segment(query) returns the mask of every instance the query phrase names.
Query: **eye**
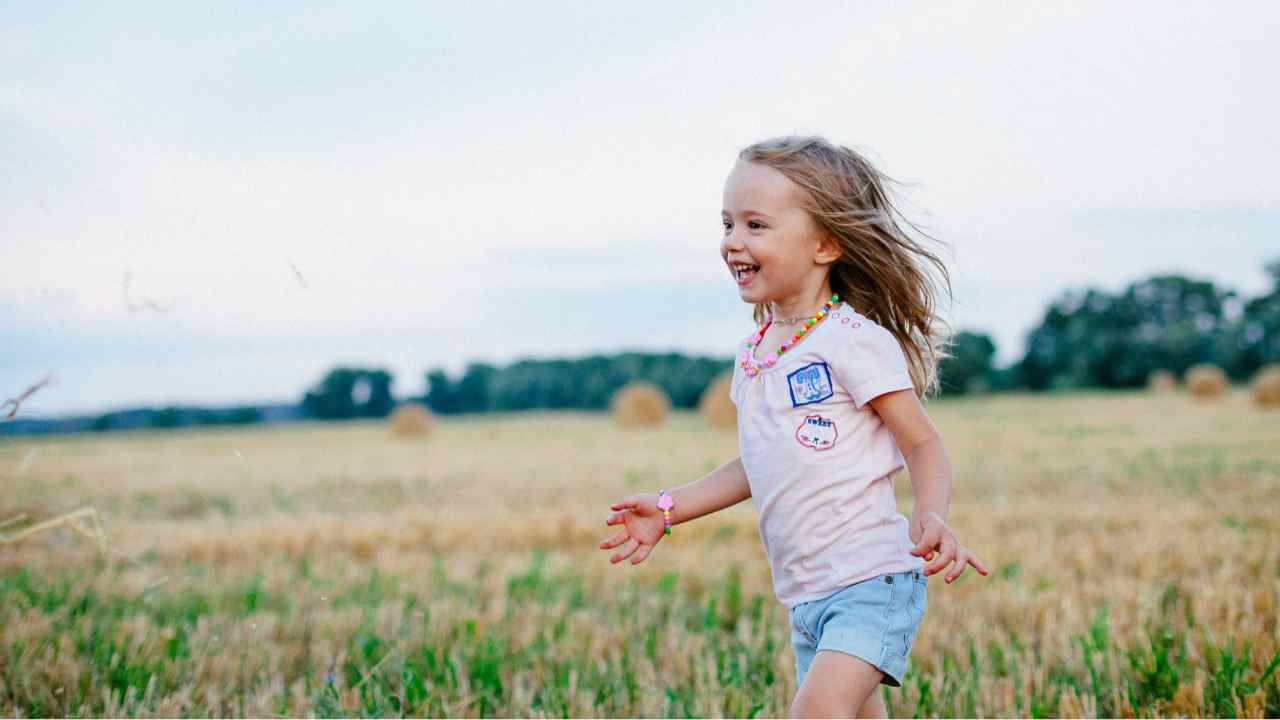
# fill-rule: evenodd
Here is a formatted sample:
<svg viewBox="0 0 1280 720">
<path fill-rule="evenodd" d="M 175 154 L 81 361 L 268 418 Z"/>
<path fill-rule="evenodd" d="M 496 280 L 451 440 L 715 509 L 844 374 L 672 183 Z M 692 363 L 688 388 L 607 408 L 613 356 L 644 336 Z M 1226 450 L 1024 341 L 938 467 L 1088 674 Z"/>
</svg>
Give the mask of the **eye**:
<svg viewBox="0 0 1280 720">
<path fill-rule="evenodd" d="M 752 229 L 757 229 L 765 227 L 757 221 L 752 220 L 748 222 L 748 226 Z"/>
</svg>

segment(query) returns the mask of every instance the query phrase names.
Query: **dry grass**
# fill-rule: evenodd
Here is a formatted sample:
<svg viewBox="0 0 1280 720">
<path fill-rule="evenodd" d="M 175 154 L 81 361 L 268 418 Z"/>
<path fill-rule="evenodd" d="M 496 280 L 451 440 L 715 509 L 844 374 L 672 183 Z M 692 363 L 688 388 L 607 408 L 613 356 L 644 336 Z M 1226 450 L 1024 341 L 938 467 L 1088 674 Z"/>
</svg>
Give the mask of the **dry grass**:
<svg viewBox="0 0 1280 720">
<path fill-rule="evenodd" d="M 0 545 L 14 544 L 41 533 L 53 531 L 62 528 L 69 528 L 82 536 L 93 540 L 101 553 L 105 554 L 108 550 L 107 539 L 95 508 L 86 507 L 52 518 L 46 519 L 6 533 L 0 533 Z M 30 520 L 26 513 L 20 513 L 0 523 L 0 530 L 22 525 Z"/>
<path fill-rule="evenodd" d="M 1209 363 L 1201 363 L 1188 368 L 1184 377 L 1185 386 L 1192 396 L 1201 400 L 1209 400 L 1219 398 L 1225 395 L 1229 387 L 1229 382 L 1225 372 L 1216 366 Z"/>
<path fill-rule="evenodd" d="M 650 433 L 629 432 L 599 414 L 538 414 L 442 419 L 428 444 L 398 443 L 381 422 L 47 438 L 0 442 L 0 520 L 22 513 L 41 518 L 96 506 L 115 550 L 108 560 L 74 533 L 40 533 L 0 548 L 0 715 L 310 715 L 391 713 L 396 701 L 420 716 L 785 715 L 796 687 L 786 610 L 775 601 L 751 501 L 680 527 L 640 566 L 611 565 L 596 543 L 613 532 L 603 519 L 618 496 L 689 482 L 737 453 L 734 435 L 712 431 L 693 413 L 676 412 Z M 1217 403 L 1198 407 L 1185 395 L 1091 393 L 930 402 L 956 472 L 951 523 L 994 571 L 985 579 L 970 573 L 952 587 L 935 580 L 904 688 L 888 693 L 892 712 L 955 715 L 1264 715 L 1269 706 L 1267 686 L 1248 689 L 1280 649 L 1280 458 L 1275 451 L 1280 415 L 1258 411 L 1246 392 L 1230 391 Z M 1225 665 L 1222 647 L 1233 649 L 1241 688 L 1215 701 Z M 900 511 L 911 510 L 910 484 L 904 474 L 897 484 Z"/>
<path fill-rule="evenodd" d="M 392 433 L 397 436 L 408 438 L 424 437 L 430 433 L 433 420 L 430 411 L 420 403 L 403 403 L 395 408 L 388 420 L 388 424 Z"/>
<path fill-rule="evenodd" d="M 650 383 L 639 381 L 628 384 L 617 391 L 611 400 L 610 406 L 615 419 L 622 427 L 648 427 L 660 425 L 666 420 L 671 408 L 670 400 L 660 388 Z"/>
<path fill-rule="evenodd" d="M 700 399 L 699 406 L 699 412 L 706 422 L 713 427 L 728 429 L 736 428 L 737 420 L 737 414 L 736 407 L 731 400 L 730 391 L 733 374 L 731 370 L 724 373 L 713 381 L 706 389 Z"/>
<path fill-rule="evenodd" d="M 1177 389 L 1177 378 L 1171 371 L 1165 370 L 1155 370 L 1148 375 L 1147 382 L 1147 390 L 1154 392 L 1171 392 Z"/>
<path fill-rule="evenodd" d="M 1261 369 L 1251 381 L 1250 390 L 1257 405 L 1264 408 L 1275 408 L 1280 407 L 1280 364 L 1272 364 Z"/>
</svg>

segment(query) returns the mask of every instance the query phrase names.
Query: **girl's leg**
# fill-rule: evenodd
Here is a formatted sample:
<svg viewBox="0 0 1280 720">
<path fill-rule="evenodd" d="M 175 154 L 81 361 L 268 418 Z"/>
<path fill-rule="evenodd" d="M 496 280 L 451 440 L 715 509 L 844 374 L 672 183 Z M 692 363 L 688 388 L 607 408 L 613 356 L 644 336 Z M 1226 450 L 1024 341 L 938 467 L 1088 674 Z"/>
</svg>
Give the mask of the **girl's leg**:
<svg viewBox="0 0 1280 720">
<path fill-rule="evenodd" d="M 856 718 L 888 718 L 887 709 L 884 700 L 884 692 L 882 687 L 878 685 L 872 691 L 857 713 Z"/>
<path fill-rule="evenodd" d="M 789 713 L 792 718 L 851 718 L 861 711 L 880 712 L 876 717 L 885 717 L 883 702 L 878 692 L 883 674 L 879 669 L 863 660 L 841 652 L 819 649 L 792 704 Z"/>
</svg>

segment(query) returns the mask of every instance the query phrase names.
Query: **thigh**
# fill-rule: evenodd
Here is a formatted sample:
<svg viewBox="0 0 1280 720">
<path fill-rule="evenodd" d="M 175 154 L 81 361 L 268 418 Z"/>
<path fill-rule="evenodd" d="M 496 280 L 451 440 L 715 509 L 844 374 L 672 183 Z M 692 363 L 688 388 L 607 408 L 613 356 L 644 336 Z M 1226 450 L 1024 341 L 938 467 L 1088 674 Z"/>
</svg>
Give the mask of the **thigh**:
<svg viewBox="0 0 1280 720">
<path fill-rule="evenodd" d="M 816 641 L 816 651 L 838 651 L 862 660 L 883 672 L 882 683 L 892 686 L 900 686 L 904 675 L 911 642 L 923 612 L 924 580 L 916 570 L 883 574 L 849 586 L 815 605 L 799 619 Z"/>
<path fill-rule="evenodd" d="M 791 642 L 795 654 L 796 686 L 800 687 L 803 683 L 817 650 L 817 640 L 805 624 L 802 613 L 803 605 L 793 608 L 789 611 L 791 623 Z"/>
<path fill-rule="evenodd" d="M 820 610 L 811 613 L 811 623 L 816 630 L 817 649 L 839 652 L 859 659 L 886 673 L 891 669 L 886 666 L 885 640 L 895 600 L 895 591 L 902 592 L 891 583 L 897 579 L 881 575 L 846 587 L 829 599 Z"/>
<path fill-rule="evenodd" d="M 854 717 L 882 682 L 883 673 L 873 665 L 860 658 L 834 650 L 818 650 L 815 655 L 805 679 L 792 704 L 790 711 L 791 717 Z"/>
</svg>

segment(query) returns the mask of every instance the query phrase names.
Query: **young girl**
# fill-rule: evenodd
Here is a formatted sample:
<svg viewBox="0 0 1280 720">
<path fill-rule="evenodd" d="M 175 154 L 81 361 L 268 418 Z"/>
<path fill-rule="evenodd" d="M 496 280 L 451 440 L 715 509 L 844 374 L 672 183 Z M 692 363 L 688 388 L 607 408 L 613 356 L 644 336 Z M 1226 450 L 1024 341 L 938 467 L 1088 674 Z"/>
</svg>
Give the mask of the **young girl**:
<svg viewBox="0 0 1280 720">
<path fill-rule="evenodd" d="M 614 504 L 605 524 L 625 526 L 599 547 L 620 549 L 610 560 L 642 562 L 672 526 L 753 498 L 778 600 L 789 608 L 799 690 L 790 709 L 795 717 L 886 717 L 879 684 L 900 687 L 912 641 L 927 604 L 926 577 L 945 570 L 950 584 L 971 564 L 984 576 L 989 571 L 947 525 L 952 480 L 947 451 L 919 399 L 937 388 L 936 366 L 947 341 L 934 327 L 934 289 L 919 260 L 931 261 L 950 280 L 941 261 L 902 231 L 881 181 L 890 181 L 859 154 L 818 137 L 783 137 L 745 147 L 725 184 L 721 254 L 743 300 L 754 305 L 758 328 L 740 348 L 729 394 L 738 409 L 740 456 L 694 482 L 669 491 L 630 496 Z M 897 512 L 892 479 L 906 463 L 916 498 L 910 521 Z"/>
</svg>

